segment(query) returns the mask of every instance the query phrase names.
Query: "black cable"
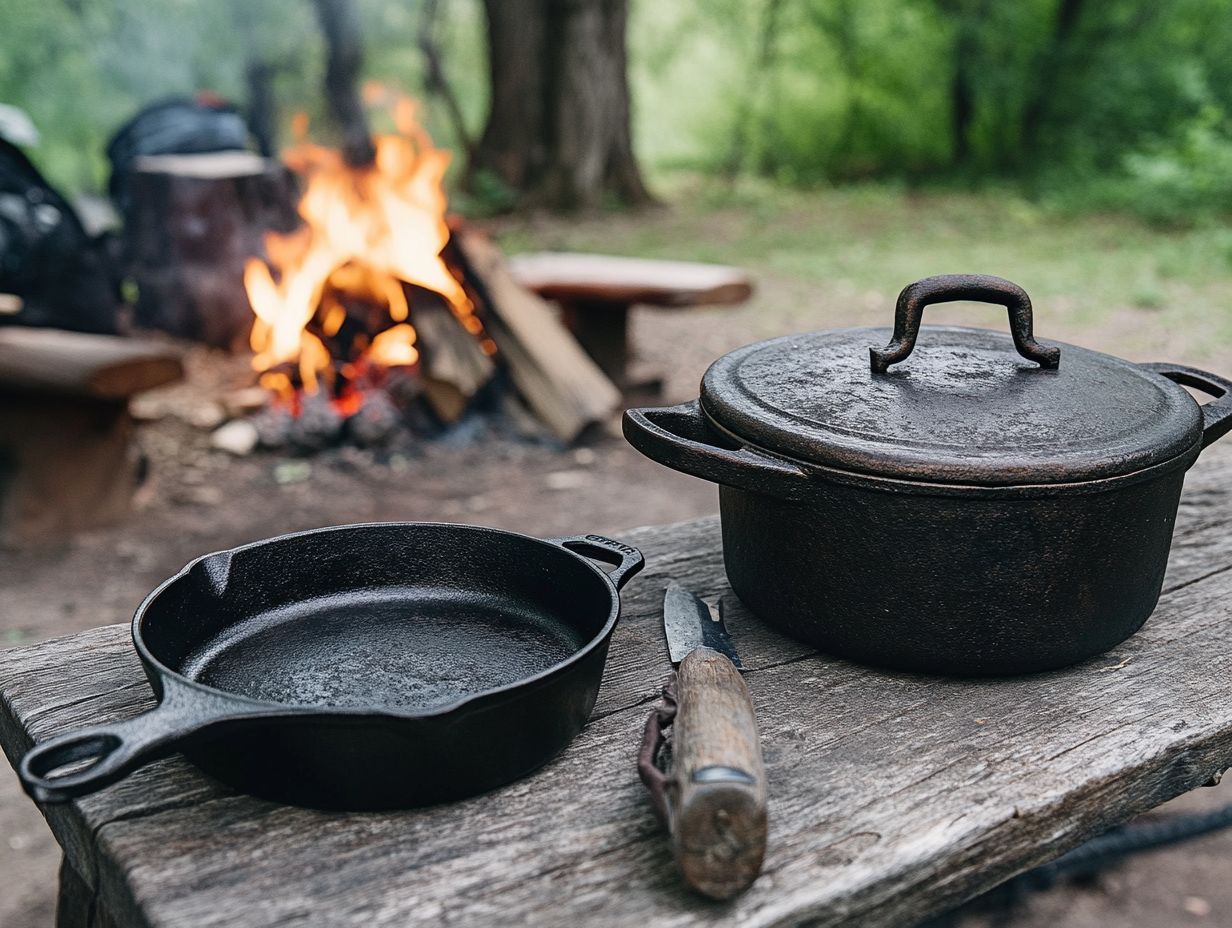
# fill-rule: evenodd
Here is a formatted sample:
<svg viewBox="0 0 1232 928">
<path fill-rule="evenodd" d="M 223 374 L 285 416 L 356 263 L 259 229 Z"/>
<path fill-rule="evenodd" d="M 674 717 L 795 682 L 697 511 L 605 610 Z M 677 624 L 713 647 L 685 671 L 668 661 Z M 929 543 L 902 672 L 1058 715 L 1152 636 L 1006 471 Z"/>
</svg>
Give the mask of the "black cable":
<svg viewBox="0 0 1232 928">
<path fill-rule="evenodd" d="M 1232 804 L 1218 809 L 1201 812 L 1181 813 L 1135 821 L 1114 828 L 1094 838 L 1047 864 L 1042 865 L 1014 878 L 1011 883 L 1020 882 L 1023 889 L 1034 891 L 1048 888 L 1063 880 L 1079 879 L 1090 876 L 1117 860 L 1133 854 L 1182 842 L 1232 826 Z"/>
<path fill-rule="evenodd" d="M 916 928 L 951 928 L 958 924 L 963 912 L 976 911 L 998 913 L 1007 918 L 1018 903 L 1031 893 L 1045 891 L 1062 882 L 1088 878 L 1125 857 L 1179 843 L 1232 826 L 1232 804 L 1221 808 L 1202 812 L 1173 814 L 1138 820 L 1116 827 L 1090 840 L 1052 861 L 1017 876 L 959 908 L 935 917 L 921 924 Z"/>
</svg>

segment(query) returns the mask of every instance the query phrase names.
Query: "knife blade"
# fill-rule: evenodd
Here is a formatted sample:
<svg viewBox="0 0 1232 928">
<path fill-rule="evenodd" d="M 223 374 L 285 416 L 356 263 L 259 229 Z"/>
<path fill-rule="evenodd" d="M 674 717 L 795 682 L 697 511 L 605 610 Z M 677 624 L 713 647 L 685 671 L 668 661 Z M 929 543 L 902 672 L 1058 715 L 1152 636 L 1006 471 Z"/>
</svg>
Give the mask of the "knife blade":
<svg viewBox="0 0 1232 928">
<path fill-rule="evenodd" d="M 767 833 L 765 772 L 752 702 L 740 670 L 742 666 L 723 621 L 724 602 L 720 601 L 720 615 L 713 615 L 709 605 L 675 581 L 666 590 L 664 602 L 664 629 L 671 661 L 677 667 L 675 686 L 676 713 L 673 721 L 672 764 L 665 781 L 664 798 L 676 860 L 687 884 L 717 900 L 731 898 L 746 889 L 759 875 L 765 852 Z"/>
<path fill-rule="evenodd" d="M 706 647 L 725 655 L 737 669 L 743 669 L 740 659 L 731 642 L 722 614 L 716 617 L 707 603 L 674 580 L 666 590 L 664 602 L 664 627 L 671 663 L 677 667 L 691 651 L 701 647 Z"/>
</svg>

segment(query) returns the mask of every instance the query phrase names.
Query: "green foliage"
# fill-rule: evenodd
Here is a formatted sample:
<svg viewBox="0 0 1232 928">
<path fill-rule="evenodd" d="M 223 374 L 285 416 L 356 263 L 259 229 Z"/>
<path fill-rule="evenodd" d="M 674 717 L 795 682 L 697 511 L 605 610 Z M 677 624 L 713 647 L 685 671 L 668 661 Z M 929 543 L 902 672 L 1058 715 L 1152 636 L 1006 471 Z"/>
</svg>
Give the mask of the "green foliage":
<svg viewBox="0 0 1232 928">
<path fill-rule="evenodd" d="M 512 211 L 517 201 L 516 191 L 512 190 L 494 173 L 483 169 L 476 171 L 470 182 L 469 190 L 456 190 L 451 199 L 451 208 L 467 216 L 489 216 L 505 214 Z"/>
<path fill-rule="evenodd" d="M 720 0 L 631 1 L 630 66 L 637 150 L 661 186 L 674 168 L 802 187 L 870 179 L 1006 187 L 1072 210 L 1125 209 L 1166 224 L 1205 222 L 1232 216 L 1232 2 L 1228 0 Z M 0 101 L 26 108 L 45 137 L 30 155 L 68 190 L 99 189 L 106 177 L 102 149 L 109 134 L 141 105 L 168 94 L 210 89 L 243 103 L 246 65 L 255 60 L 273 66 L 284 141 L 292 112 L 307 111 L 316 137 L 330 138 L 322 96 L 323 45 L 310 0 L 8 0 L 0 40 Z M 364 28 L 367 74 L 391 87 L 427 97 L 423 114 L 433 138 L 461 153 L 480 131 L 488 102 L 483 10 L 478 0 L 441 2 L 437 36 L 465 124 L 461 132 L 439 100 L 424 91 L 424 61 L 417 44 L 423 0 L 357 0 Z M 486 210 L 505 202 L 509 193 L 477 177 L 472 207 Z"/>
<path fill-rule="evenodd" d="M 633 43 L 640 146 L 653 163 L 730 173 L 752 173 L 796 185 L 875 177 L 992 182 L 1014 179 L 1028 191 L 1071 208 L 1127 208 L 1156 221 L 1179 222 L 1230 214 L 1227 113 L 1232 112 L 1232 6 L 1225 0 L 1017 0 L 713 0 L 670 5 L 643 3 L 637 4 Z"/>
<path fill-rule="evenodd" d="M 435 143 L 459 153 L 451 168 L 455 174 L 461 169 L 466 140 L 460 137 L 456 127 L 447 117 L 446 106 L 424 89 L 426 68 L 418 43 L 423 0 L 359 0 L 365 47 L 365 71 L 370 77 L 394 90 L 419 97 L 423 104 L 419 116 Z M 440 4 L 436 38 L 441 48 L 447 78 L 462 108 L 467 136 L 473 138 L 482 127 L 487 107 L 487 70 L 483 11 L 477 0 L 446 0 Z M 390 128 L 381 125 L 378 118 L 374 128 Z"/>
<path fill-rule="evenodd" d="M 1207 223 L 1232 215 L 1232 121 L 1222 109 L 1212 103 L 1175 129 L 1172 135 L 1159 138 L 1124 156 L 1118 170 L 1077 182 L 1058 182 L 1058 187 L 1071 201 L 1068 206 L 1078 210 L 1106 209 L 1130 211 L 1163 225 L 1182 226 Z M 1063 202 L 1063 197 L 1053 194 L 1053 202 Z"/>
<path fill-rule="evenodd" d="M 919 174 L 945 162 L 949 141 L 936 127 L 945 120 L 946 33 L 931 3 L 888 0 L 711 0 L 707 3 L 666 5 L 637 4 L 631 44 L 639 148 L 654 162 L 734 173 L 751 172 L 789 183 L 809 183 L 885 174 Z"/>
<path fill-rule="evenodd" d="M 271 66 L 283 144 L 290 140 L 290 119 L 296 111 L 308 113 L 314 138 L 331 139 L 321 87 L 324 64 L 324 46 L 311 0 L 6 0 L 4 25 L 0 32 L 0 101 L 26 109 L 42 134 L 42 141 L 28 153 L 56 183 L 71 191 L 102 190 L 108 172 L 103 148 L 111 134 L 143 105 L 169 95 L 189 95 L 208 89 L 242 106 L 247 99 L 246 70 L 251 61 Z M 359 0 L 366 45 L 366 72 L 396 90 L 420 94 L 423 60 L 416 43 L 421 4 L 388 0 Z M 486 93 L 481 11 L 476 3 L 443 4 L 442 40 L 448 47 L 447 62 L 472 126 L 480 126 Z M 434 137 L 452 147 L 460 147 L 442 109 L 427 102 L 425 120 Z"/>
<path fill-rule="evenodd" d="M 213 3 L 196 0 L 6 0 L 3 28 L 0 32 L 0 100 L 26 109 L 42 134 L 42 142 L 28 152 L 46 174 L 70 191 L 101 189 L 107 176 L 104 147 L 109 136 L 141 106 L 159 98 L 211 90 L 231 99 L 243 101 L 246 62 L 255 53 L 279 65 L 276 92 L 287 99 L 310 99 L 303 91 L 319 86 L 319 56 L 303 53 L 319 41 L 311 7 L 301 0 L 219 0 Z"/>
</svg>

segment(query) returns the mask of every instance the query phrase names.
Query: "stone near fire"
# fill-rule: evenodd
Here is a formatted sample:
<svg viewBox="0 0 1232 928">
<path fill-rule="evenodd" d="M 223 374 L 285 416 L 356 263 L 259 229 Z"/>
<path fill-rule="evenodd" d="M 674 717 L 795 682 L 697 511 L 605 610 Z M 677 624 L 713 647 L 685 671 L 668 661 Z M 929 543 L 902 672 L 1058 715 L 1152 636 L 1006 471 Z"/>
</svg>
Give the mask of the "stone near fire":
<svg viewBox="0 0 1232 928">
<path fill-rule="evenodd" d="M 190 404 L 183 411 L 183 417 L 187 423 L 196 428 L 206 431 L 216 429 L 227 420 L 227 414 L 219 403 L 212 401 L 202 401 Z"/>
<path fill-rule="evenodd" d="M 350 437 L 361 447 L 378 447 L 387 444 L 403 420 L 400 411 L 383 391 L 374 391 L 365 397 L 363 405 L 347 422 L 347 430 Z"/>
<path fill-rule="evenodd" d="M 566 470 L 549 473 L 544 477 L 544 484 L 548 489 L 556 491 L 571 490 L 584 485 L 589 478 L 586 470 Z"/>
<path fill-rule="evenodd" d="M 250 420 L 258 432 L 260 446 L 266 449 L 273 450 L 285 447 L 290 441 L 290 434 L 293 418 L 289 411 L 282 407 L 268 406 L 252 416 Z"/>
<path fill-rule="evenodd" d="M 251 386 L 230 391 L 221 398 L 222 405 L 229 417 L 236 418 L 260 411 L 268 404 L 270 397 L 269 391 L 260 386 Z"/>
<path fill-rule="evenodd" d="M 252 453 L 258 445 L 260 437 L 256 427 L 252 422 L 244 419 L 237 419 L 226 423 L 213 432 L 210 439 L 211 447 L 221 450 L 236 456 L 246 456 Z"/>
<path fill-rule="evenodd" d="M 303 396 L 300 414 L 291 420 L 288 436 L 289 445 L 302 452 L 312 452 L 321 450 L 335 443 L 340 436 L 344 422 L 343 418 L 323 392 Z"/>
</svg>

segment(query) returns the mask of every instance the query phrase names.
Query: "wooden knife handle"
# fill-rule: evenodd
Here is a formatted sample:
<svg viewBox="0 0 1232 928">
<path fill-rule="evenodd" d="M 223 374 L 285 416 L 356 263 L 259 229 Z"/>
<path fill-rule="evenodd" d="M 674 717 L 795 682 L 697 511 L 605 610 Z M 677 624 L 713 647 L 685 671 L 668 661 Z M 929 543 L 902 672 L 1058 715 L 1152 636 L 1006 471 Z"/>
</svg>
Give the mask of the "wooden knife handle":
<svg viewBox="0 0 1232 928">
<path fill-rule="evenodd" d="M 760 873 L 767 840 L 767 820 L 765 774 L 753 707 L 743 677 L 727 657 L 709 648 L 700 648 L 687 655 L 678 668 L 676 685 L 677 711 L 673 724 L 672 765 L 667 791 L 671 832 L 678 865 L 689 885 L 711 898 L 728 899 L 747 888 Z"/>
</svg>

